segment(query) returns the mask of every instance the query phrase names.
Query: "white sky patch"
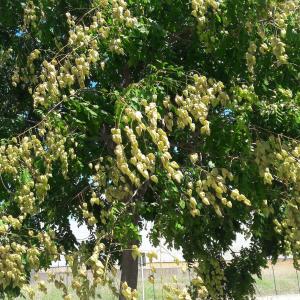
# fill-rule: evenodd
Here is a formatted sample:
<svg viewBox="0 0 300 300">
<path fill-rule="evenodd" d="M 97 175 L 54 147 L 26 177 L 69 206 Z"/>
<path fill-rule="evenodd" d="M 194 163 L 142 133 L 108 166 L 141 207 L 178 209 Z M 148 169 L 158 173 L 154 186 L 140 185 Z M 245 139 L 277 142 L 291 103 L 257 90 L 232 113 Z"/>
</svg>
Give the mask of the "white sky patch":
<svg viewBox="0 0 300 300">
<path fill-rule="evenodd" d="M 165 243 L 164 239 L 162 239 L 158 247 L 154 247 L 151 243 L 149 238 L 149 234 L 154 224 L 150 222 L 145 222 L 142 231 L 141 229 L 142 242 L 140 247 L 140 251 L 145 253 L 149 252 L 153 250 L 157 253 L 158 257 L 157 262 L 173 262 L 175 258 L 179 259 L 180 261 L 184 261 L 183 255 L 181 250 L 172 249 L 168 249 Z M 90 233 L 86 225 L 79 225 L 78 222 L 71 218 L 70 223 L 71 229 L 76 238 L 79 242 L 85 240 L 89 237 Z M 250 245 L 250 241 L 246 239 L 243 235 L 238 233 L 236 240 L 232 245 L 231 249 L 235 252 L 239 252 L 242 247 L 247 247 Z M 60 261 L 53 264 L 53 266 L 61 266 L 65 265 L 65 260 L 61 259 Z M 224 254 L 224 258 L 229 261 L 232 257 L 231 254 L 228 252 Z"/>
<path fill-rule="evenodd" d="M 146 222 L 141 232 L 142 238 L 142 243 L 140 247 L 140 251 L 145 253 L 149 252 L 153 250 L 157 253 L 158 257 L 157 261 L 166 262 L 173 262 L 175 258 L 177 258 L 181 261 L 185 260 L 183 258 L 182 251 L 174 249 L 168 249 L 165 243 L 164 239 L 162 239 L 159 246 L 158 247 L 154 247 L 151 243 L 148 236 L 153 226 L 154 225 L 150 222 Z"/>
<path fill-rule="evenodd" d="M 90 234 L 90 232 L 85 224 L 83 225 L 79 225 L 78 222 L 73 219 L 71 219 L 70 222 L 70 226 L 72 231 L 74 235 L 78 241 L 83 240 L 88 238 Z"/>
<path fill-rule="evenodd" d="M 183 254 L 181 250 L 172 249 L 168 249 L 165 243 L 164 239 L 162 239 L 158 247 L 153 247 L 148 237 L 149 234 L 153 225 L 151 222 L 147 222 L 144 226 L 141 232 L 142 238 L 142 243 L 140 248 L 141 252 L 148 252 L 152 250 L 156 251 L 158 255 L 158 261 L 167 262 L 173 262 L 174 258 L 178 258 L 180 261 L 184 261 Z M 236 239 L 231 246 L 231 250 L 237 253 L 243 248 L 247 248 L 250 244 L 250 240 L 245 239 L 243 234 L 238 233 Z M 232 259 L 232 255 L 228 252 L 224 254 L 224 259 L 228 260 Z"/>
</svg>

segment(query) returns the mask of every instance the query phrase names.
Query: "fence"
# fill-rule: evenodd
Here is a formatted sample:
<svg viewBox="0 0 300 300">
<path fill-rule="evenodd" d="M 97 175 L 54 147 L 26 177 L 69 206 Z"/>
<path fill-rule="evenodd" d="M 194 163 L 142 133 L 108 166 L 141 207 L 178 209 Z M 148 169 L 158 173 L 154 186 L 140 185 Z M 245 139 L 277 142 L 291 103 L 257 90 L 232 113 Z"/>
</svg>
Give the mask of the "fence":
<svg viewBox="0 0 300 300">
<path fill-rule="evenodd" d="M 159 261 L 154 264 L 156 268 L 155 279 L 153 283 L 149 282 L 148 278 L 152 273 L 149 264 L 144 265 L 141 263 L 139 267 L 138 287 L 139 299 L 144 300 L 161 300 L 165 299 L 165 292 L 162 286 L 166 283 L 173 283 L 179 288 L 184 288 L 190 281 L 193 275 L 187 270 L 185 262 L 181 262 L 179 266 L 174 263 L 174 259 L 170 254 L 170 261 Z M 276 265 L 269 263 L 268 267 L 262 271 L 262 278 L 256 280 L 256 292 L 257 296 L 271 296 L 275 295 L 300 294 L 300 273 L 295 270 L 291 259 L 280 259 Z M 51 269 L 56 275 L 61 277 L 67 286 L 70 286 L 72 280 L 70 268 L 65 266 L 58 266 Z M 48 295 L 46 296 L 39 293 L 36 299 L 50 300 L 55 300 L 62 299 L 60 292 L 56 290 L 53 286 L 49 285 L 48 288 Z M 117 300 L 118 298 L 112 294 L 107 288 L 99 288 L 99 299 L 112 300 Z M 47 281 L 47 273 L 39 272 L 39 279 Z M 166 251 L 164 254 L 165 258 L 168 254 Z M 77 299 L 75 295 L 73 299 Z"/>
<path fill-rule="evenodd" d="M 267 268 L 262 271 L 262 278 L 256 280 L 256 292 L 258 296 L 281 295 L 296 294 L 300 294 L 300 274 L 293 266 L 293 259 L 281 259 L 273 266 L 270 262 Z"/>
</svg>

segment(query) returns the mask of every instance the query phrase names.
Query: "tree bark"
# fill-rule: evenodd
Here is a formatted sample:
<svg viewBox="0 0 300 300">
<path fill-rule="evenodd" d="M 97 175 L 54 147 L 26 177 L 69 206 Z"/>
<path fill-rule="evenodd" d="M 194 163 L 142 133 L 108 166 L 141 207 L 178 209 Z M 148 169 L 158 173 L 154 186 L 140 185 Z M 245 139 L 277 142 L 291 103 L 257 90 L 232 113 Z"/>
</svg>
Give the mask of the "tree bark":
<svg viewBox="0 0 300 300">
<path fill-rule="evenodd" d="M 134 239 L 132 240 L 128 240 L 127 249 L 122 251 L 121 264 L 121 274 L 120 289 L 120 293 L 119 300 L 126 300 L 124 296 L 123 296 L 121 292 L 122 290 L 122 284 L 127 281 L 128 286 L 132 289 L 137 289 L 138 271 L 138 257 L 134 260 L 132 256 L 132 250 L 131 250 L 133 245 L 137 245 L 140 243 L 136 240 Z M 135 214 L 134 213 L 134 217 L 133 221 L 134 225 L 138 226 L 139 215 Z"/>
<path fill-rule="evenodd" d="M 130 250 L 123 250 L 121 261 L 121 285 L 122 285 L 123 282 L 127 282 L 128 286 L 132 288 L 132 289 L 136 289 L 137 288 L 138 270 L 138 257 L 134 260 L 132 256 L 132 251 Z M 119 300 L 125 300 L 124 296 L 120 293 Z M 120 287 L 120 292 L 121 290 L 121 286 Z"/>
<path fill-rule="evenodd" d="M 131 251 L 133 245 L 139 245 L 139 241 L 134 239 L 132 240 L 128 240 L 127 247 L 128 250 L 123 250 L 121 260 L 121 274 L 120 289 L 120 293 L 119 300 L 125 300 L 125 297 L 121 294 L 122 288 L 122 283 L 127 282 L 128 286 L 132 289 L 137 289 L 138 273 L 138 257 L 134 260 L 132 256 L 132 249 Z M 136 199 L 141 199 L 147 191 L 150 181 L 145 181 L 133 195 L 129 201 L 133 201 Z M 140 218 L 138 214 L 134 211 L 132 221 L 135 226 L 139 226 L 138 225 Z"/>
</svg>

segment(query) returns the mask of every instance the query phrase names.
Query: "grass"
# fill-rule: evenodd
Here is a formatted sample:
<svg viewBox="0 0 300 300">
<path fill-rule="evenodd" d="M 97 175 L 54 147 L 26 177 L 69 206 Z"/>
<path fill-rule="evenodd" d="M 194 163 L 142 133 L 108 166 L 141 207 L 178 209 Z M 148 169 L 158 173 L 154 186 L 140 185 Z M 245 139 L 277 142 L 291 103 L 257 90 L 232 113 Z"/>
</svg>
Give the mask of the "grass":
<svg viewBox="0 0 300 300">
<path fill-rule="evenodd" d="M 286 274 L 282 276 L 276 276 L 275 274 L 275 281 L 274 283 L 274 278 L 272 274 L 263 276 L 261 280 L 257 278 L 256 283 L 257 291 L 257 295 L 268 296 L 268 295 L 283 294 L 281 295 L 288 294 L 298 294 L 300 293 L 297 278 L 296 272 L 295 271 L 290 274 Z"/>
</svg>

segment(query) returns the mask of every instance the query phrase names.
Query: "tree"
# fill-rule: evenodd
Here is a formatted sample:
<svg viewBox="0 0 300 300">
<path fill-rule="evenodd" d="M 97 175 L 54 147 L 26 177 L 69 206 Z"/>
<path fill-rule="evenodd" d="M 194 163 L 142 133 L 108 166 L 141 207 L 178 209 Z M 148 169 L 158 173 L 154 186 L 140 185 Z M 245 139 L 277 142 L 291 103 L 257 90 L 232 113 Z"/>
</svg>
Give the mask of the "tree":
<svg viewBox="0 0 300 300">
<path fill-rule="evenodd" d="M 91 299 L 98 285 L 108 285 L 115 294 L 120 291 L 114 280 L 114 264 L 118 261 L 124 266 L 139 256 L 139 229 L 143 220 L 154 221 L 151 237 L 154 246 L 163 236 L 170 247 L 182 248 L 185 259 L 197 274 L 188 290 L 179 291 L 172 285 L 164 287 L 171 299 L 207 298 L 212 299 L 243 299 L 254 294 L 254 274 L 259 276 L 269 257 L 275 262 L 280 254 L 291 254 L 298 268 L 300 228 L 299 204 L 300 200 L 300 121 L 299 66 L 299 1 L 205 0 L 138 0 L 66 0 L 62 1 L 40 0 L 2 0 L 0 6 L 0 88 L 1 92 L 0 203 L 0 290 L 3 295 L 13 296 L 25 291 L 33 298 L 33 292 L 28 283 L 31 271 L 49 267 L 52 261 L 64 255 L 73 271 L 72 287 L 81 299 Z M 237 233 L 244 233 L 252 242 L 229 262 L 224 261 L 223 254 L 230 250 Z M 78 244 L 70 228 L 70 217 L 89 226 L 91 234 L 85 243 Z M 121 283 L 120 298 L 136 299 L 136 279 L 123 268 L 123 277 L 132 279 Z M 50 274 L 49 279 L 62 289 L 66 300 L 72 298 L 64 283 Z M 92 272 L 92 282 L 87 279 L 87 270 Z M 39 282 L 40 289 L 45 290 L 44 282 Z M 148 253 L 151 260 L 156 253 Z"/>
</svg>

